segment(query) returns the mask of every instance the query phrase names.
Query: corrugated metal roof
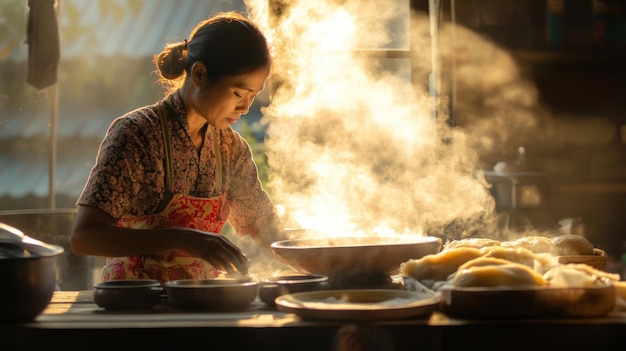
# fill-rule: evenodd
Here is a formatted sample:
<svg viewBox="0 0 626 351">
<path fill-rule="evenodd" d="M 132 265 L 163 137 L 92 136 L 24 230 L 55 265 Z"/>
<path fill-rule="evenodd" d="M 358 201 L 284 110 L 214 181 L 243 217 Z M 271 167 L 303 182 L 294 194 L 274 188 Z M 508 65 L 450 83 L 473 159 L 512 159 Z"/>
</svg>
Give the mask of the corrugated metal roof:
<svg viewBox="0 0 626 351">
<path fill-rule="evenodd" d="M 86 0 L 62 0 L 59 23 L 61 35 L 61 58 L 72 58 L 78 56 L 98 56 L 121 55 L 132 57 L 151 56 L 162 49 L 166 42 L 183 40 L 198 22 L 218 12 L 234 10 L 244 12 L 246 8 L 243 0 L 133 0 L 108 0 L 104 1 Z M 10 58 L 17 61 L 26 60 L 28 53 L 28 47 L 24 45 L 11 53 Z M 78 23 L 74 22 L 74 14 L 78 14 Z M 140 4 L 139 11 L 135 9 L 138 2 Z M 25 5 L 25 11 L 29 10 Z"/>
<path fill-rule="evenodd" d="M 141 9 L 134 14 L 129 7 L 131 2 L 120 0 L 97 1 L 91 0 L 61 0 L 61 60 L 69 58 L 117 55 L 128 57 L 150 57 L 161 50 L 167 42 L 182 40 L 198 22 L 218 12 L 231 10 L 245 11 L 243 0 L 155 0 L 133 1 L 134 5 L 141 4 Z M 15 204 L 2 204 L 2 209 L 20 209 L 19 199 L 34 196 L 46 198 L 49 192 L 50 150 L 50 108 L 47 103 L 37 103 L 19 110 L 12 110 L 0 104 L 0 197 L 4 202 L 9 197 Z M 98 110 L 82 111 L 69 106 L 60 105 L 57 120 L 57 150 L 55 180 L 55 193 L 72 198 L 78 197 L 94 162 L 99 144 L 112 120 L 126 111 Z M 65 11 L 75 11 L 79 14 L 79 26 L 86 30 L 71 41 L 63 34 L 69 20 Z M 27 59 L 28 47 L 24 45 L 15 50 L 8 59 L 19 62 Z M 128 106 L 128 111 L 139 106 Z M 120 6 L 111 12 L 111 6 Z M 62 95 L 64 87 L 59 86 Z"/>
<path fill-rule="evenodd" d="M 2 180 L 0 184 L 0 196 L 9 196 L 15 198 L 19 198 L 30 195 L 34 195 L 38 197 L 47 197 L 48 193 L 50 162 L 49 148 L 39 148 L 14 152 L 9 154 L 4 153 L 0 154 L 0 176 Z M 66 140 L 60 142 L 58 156 L 56 160 L 55 192 L 76 198 L 82 189 L 95 160 L 98 142 L 74 140 L 72 141 Z"/>
</svg>

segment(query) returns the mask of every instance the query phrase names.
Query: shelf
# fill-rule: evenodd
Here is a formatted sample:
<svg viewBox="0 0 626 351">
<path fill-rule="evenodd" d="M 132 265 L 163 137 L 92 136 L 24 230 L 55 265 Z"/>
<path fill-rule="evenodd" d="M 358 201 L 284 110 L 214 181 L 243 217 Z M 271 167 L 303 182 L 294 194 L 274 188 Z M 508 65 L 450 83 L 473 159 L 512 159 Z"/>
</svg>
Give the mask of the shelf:
<svg viewBox="0 0 626 351">
<path fill-rule="evenodd" d="M 541 65 L 551 65 L 555 64 L 562 65 L 609 65 L 611 66 L 618 65 L 626 68 L 626 49 L 620 50 L 599 50 L 595 51 L 583 50 L 553 51 L 549 50 L 534 51 L 530 50 L 517 51 L 515 50 L 511 51 L 512 57 L 520 62 Z"/>
<path fill-rule="evenodd" d="M 626 194 L 626 182 L 622 181 L 592 181 L 588 182 L 556 182 L 552 184 L 552 188 L 555 192 L 563 194 L 590 194 L 594 195 L 611 194 Z"/>
</svg>

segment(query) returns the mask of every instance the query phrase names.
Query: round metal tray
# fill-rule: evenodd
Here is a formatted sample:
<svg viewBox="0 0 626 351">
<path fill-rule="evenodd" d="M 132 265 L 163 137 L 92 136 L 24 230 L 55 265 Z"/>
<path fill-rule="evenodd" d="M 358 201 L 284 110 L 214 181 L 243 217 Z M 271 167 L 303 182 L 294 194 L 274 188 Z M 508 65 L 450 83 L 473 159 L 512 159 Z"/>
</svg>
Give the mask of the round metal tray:
<svg viewBox="0 0 626 351">
<path fill-rule="evenodd" d="M 403 290 L 383 289 L 354 289 L 352 290 L 331 290 L 304 292 L 289 294 L 278 297 L 275 301 L 277 309 L 284 312 L 293 313 L 306 319 L 343 320 L 369 320 L 392 319 L 402 319 L 421 316 L 428 316 L 438 308 L 439 300 L 435 295 Z"/>
</svg>

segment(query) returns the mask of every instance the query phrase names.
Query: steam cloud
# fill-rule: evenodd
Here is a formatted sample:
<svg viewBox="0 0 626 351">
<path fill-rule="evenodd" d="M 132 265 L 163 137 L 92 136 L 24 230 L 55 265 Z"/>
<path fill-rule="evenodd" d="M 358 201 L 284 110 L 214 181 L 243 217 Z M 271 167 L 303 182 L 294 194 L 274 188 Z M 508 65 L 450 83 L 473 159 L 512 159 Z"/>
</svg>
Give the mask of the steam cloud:
<svg viewBox="0 0 626 351">
<path fill-rule="evenodd" d="M 285 0 L 272 3 L 260 0 L 247 2 L 250 15 L 269 36 L 276 60 L 274 76 L 269 86 L 272 94 L 270 105 L 262 111 L 268 125 L 266 149 L 271 171 L 269 187 L 274 202 L 285 209 L 285 219 L 290 226 L 312 228 L 335 236 L 361 234 L 406 234 L 421 235 L 453 233 L 458 237 L 480 230 L 485 237 L 496 221 L 495 205 L 484 180 L 475 173 L 484 168 L 479 157 L 484 152 L 499 153 L 498 148 L 509 145 L 514 149 L 528 138 L 528 132 L 539 128 L 538 115 L 545 113 L 538 107 L 536 87 L 523 79 L 511 57 L 488 40 L 461 26 L 442 24 L 438 32 L 437 69 L 443 77 L 456 76 L 454 87 L 446 80 L 437 81 L 440 94 L 429 92 L 429 73 L 433 72 L 430 26 L 427 14 L 413 13 L 413 26 L 409 28 L 409 1 L 377 1 L 338 0 L 310 1 Z M 401 42 L 413 57 L 413 66 L 406 60 L 382 60 L 363 54 L 363 50 L 389 47 Z M 462 111 L 462 128 L 449 123 L 449 92 L 453 87 L 457 93 L 456 107 Z"/>
</svg>

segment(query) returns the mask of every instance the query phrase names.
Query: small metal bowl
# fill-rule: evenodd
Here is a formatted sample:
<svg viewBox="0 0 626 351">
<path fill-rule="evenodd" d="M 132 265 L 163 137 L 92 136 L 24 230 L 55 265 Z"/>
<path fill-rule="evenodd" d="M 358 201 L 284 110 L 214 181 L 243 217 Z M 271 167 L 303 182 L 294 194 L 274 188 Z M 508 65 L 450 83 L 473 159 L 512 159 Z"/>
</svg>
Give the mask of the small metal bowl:
<svg viewBox="0 0 626 351">
<path fill-rule="evenodd" d="M 256 299 L 259 282 L 253 280 L 249 278 L 243 278 L 241 279 L 200 279 L 176 280 L 165 282 L 164 285 L 167 295 L 168 304 L 174 308 L 201 310 L 238 310 L 245 309 Z"/>
<path fill-rule="evenodd" d="M 103 282 L 96 284 L 94 290 L 94 300 L 98 306 L 102 307 L 109 310 L 134 310 L 149 309 L 154 307 L 159 302 L 164 291 L 159 281 L 150 279 L 131 279 L 127 280 L 115 280 Z"/>
<path fill-rule="evenodd" d="M 284 275 L 266 278 L 261 281 L 258 293 L 260 300 L 270 307 L 276 307 L 275 299 L 280 296 L 293 293 L 328 289 L 328 276 L 324 275 L 310 274 L 294 274 L 292 275 Z"/>
</svg>

